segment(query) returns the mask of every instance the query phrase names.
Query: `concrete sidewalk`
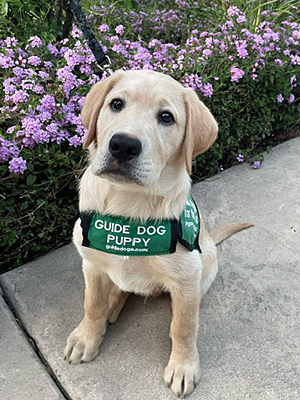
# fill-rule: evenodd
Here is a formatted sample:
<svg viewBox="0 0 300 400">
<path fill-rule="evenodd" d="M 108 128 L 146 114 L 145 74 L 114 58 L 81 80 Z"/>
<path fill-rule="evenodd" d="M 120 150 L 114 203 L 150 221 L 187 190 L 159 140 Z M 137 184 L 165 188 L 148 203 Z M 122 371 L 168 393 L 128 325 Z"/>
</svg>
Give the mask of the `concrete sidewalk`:
<svg viewBox="0 0 300 400">
<path fill-rule="evenodd" d="M 300 400 L 300 137 L 275 147 L 272 154 L 266 156 L 261 170 L 252 170 L 248 164 L 236 166 L 193 187 L 193 193 L 207 222 L 209 230 L 229 222 L 240 221 L 254 222 L 255 227 L 234 235 L 219 246 L 219 273 L 200 309 L 199 344 L 202 370 L 201 382 L 189 400 Z M 170 301 L 167 295 L 146 301 L 139 296 L 131 296 L 116 323 L 109 326 L 98 357 L 93 363 L 71 366 L 63 360 L 63 349 L 68 335 L 80 321 L 83 315 L 84 286 L 79 257 L 74 247 L 70 244 L 18 269 L 0 276 L 0 283 L 6 300 L 14 311 L 25 331 L 20 330 L 6 304 L 0 304 L 0 400 L 47 399 L 65 398 L 75 400 L 170 400 L 176 397 L 164 386 L 162 377 L 170 352 L 170 342 L 168 336 L 170 320 Z M 40 357 L 35 356 L 27 343 L 28 336 L 35 344 Z"/>
</svg>

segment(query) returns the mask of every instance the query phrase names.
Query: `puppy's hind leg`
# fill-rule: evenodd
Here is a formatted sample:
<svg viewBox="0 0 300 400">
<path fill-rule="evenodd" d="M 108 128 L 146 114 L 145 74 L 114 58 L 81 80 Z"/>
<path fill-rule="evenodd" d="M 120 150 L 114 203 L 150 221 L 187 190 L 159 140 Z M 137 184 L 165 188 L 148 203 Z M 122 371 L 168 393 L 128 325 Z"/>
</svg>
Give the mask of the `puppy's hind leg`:
<svg viewBox="0 0 300 400">
<path fill-rule="evenodd" d="M 98 355 L 99 347 L 102 342 L 106 329 L 107 321 L 109 314 L 109 294 L 114 284 L 107 275 L 100 272 L 87 261 L 83 259 L 83 269 L 85 280 L 85 300 L 84 302 L 85 314 L 83 319 L 79 325 L 70 335 L 67 340 L 67 344 L 64 351 L 65 359 L 71 364 L 73 364 L 91 361 Z"/>
</svg>

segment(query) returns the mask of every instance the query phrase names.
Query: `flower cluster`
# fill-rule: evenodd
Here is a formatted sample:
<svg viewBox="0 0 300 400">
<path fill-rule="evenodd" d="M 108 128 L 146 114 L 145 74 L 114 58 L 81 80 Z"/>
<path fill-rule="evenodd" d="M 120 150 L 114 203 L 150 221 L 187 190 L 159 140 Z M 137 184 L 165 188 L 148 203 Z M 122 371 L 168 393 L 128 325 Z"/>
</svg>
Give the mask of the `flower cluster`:
<svg viewBox="0 0 300 400">
<path fill-rule="evenodd" d="M 199 20 L 192 12 L 189 2 L 176 1 L 177 10 L 161 9 L 148 14 L 142 8 L 138 11 L 119 11 L 114 14 L 118 24 L 110 22 L 109 16 L 113 7 L 94 7 L 95 14 L 88 16 L 98 32 L 104 51 L 109 53 L 116 68 L 131 69 L 148 69 L 170 74 L 185 86 L 193 88 L 214 107 L 219 108 L 214 102 L 222 96 L 226 98 L 230 91 L 242 96 L 245 85 L 263 85 L 266 78 L 272 80 L 271 103 L 276 107 L 293 107 L 299 101 L 300 67 L 300 25 L 291 17 L 280 23 L 274 23 L 266 10 L 260 17 L 260 22 L 252 32 L 247 27 L 247 16 L 235 6 L 228 7 L 226 19 L 210 30 L 211 20 Z M 37 36 L 31 37 L 25 47 L 19 45 L 16 38 L 10 37 L 0 41 L 0 69 L 5 73 L 2 85 L 5 105 L 0 109 L 4 122 L 1 126 L 3 132 L 0 138 L 0 162 L 7 162 L 12 173 L 24 173 L 27 163 L 22 157 L 23 148 L 34 149 L 36 145 L 54 142 L 59 144 L 66 141 L 72 146 L 78 146 L 83 143 L 86 131 L 80 119 L 80 110 L 89 87 L 97 81 L 95 59 L 78 28 L 74 25 L 71 37 L 58 43 L 45 43 Z M 187 30 L 186 22 L 188 14 L 191 29 Z M 243 158 L 240 153 L 237 161 L 242 162 Z M 230 113 L 224 111 L 225 120 Z M 193 1 L 193 7 L 197 8 L 197 3 Z"/>
<path fill-rule="evenodd" d="M 4 137 L 0 137 L 0 162 L 9 162 L 9 170 L 14 173 L 23 173 L 26 169 L 26 161 L 20 156 L 22 149 L 27 148 L 33 149 L 36 145 L 54 142 L 58 144 L 67 140 L 71 146 L 78 146 L 83 143 L 86 131 L 82 123 L 79 115 L 84 99 L 88 87 L 100 79 L 93 71 L 92 64 L 95 60 L 91 50 L 79 41 L 72 43 L 72 48 L 66 47 L 68 40 L 64 40 L 56 46 L 52 44 L 44 45 L 39 37 L 31 37 L 25 49 L 21 48 L 15 38 L 9 37 L 0 42 L 0 65 L 4 70 L 3 88 L 5 105 L 0 109 L 5 120 L 11 122 L 7 128 Z M 82 33 L 74 25 L 74 37 L 81 37 Z M 60 64 L 62 68 L 57 68 Z"/>
</svg>

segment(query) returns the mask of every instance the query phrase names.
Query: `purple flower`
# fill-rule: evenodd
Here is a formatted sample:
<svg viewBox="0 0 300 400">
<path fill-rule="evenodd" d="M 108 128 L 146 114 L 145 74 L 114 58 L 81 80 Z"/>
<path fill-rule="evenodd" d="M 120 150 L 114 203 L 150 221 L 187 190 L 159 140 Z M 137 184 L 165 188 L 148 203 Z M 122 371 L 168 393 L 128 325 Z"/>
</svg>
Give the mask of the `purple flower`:
<svg viewBox="0 0 300 400">
<path fill-rule="evenodd" d="M 4 54 L 0 54 L 0 68 L 6 68 L 4 69 L 8 68 L 13 67 L 15 64 L 11 57 L 3 55 Z"/>
<path fill-rule="evenodd" d="M 52 117 L 52 114 L 48 111 L 44 111 L 40 113 L 39 118 L 41 122 L 43 122 L 50 121 Z"/>
<path fill-rule="evenodd" d="M 253 165 L 252 166 L 253 169 L 260 169 L 261 165 L 261 162 L 259 161 L 254 161 Z"/>
<path fill-rule="evenodd" d="M 295 74 L 290 78 L 291 91 L 294 87 L 298 86 L 297 85 L 297 78 Z"/>
<path fill-rule="evenodd" d="M 240 11 L 236 6 L 232 6 L 230 7 L 229 7 L 227 11 L 230 16 L 238 15 Z"/>
<path fill-rule="evenodd" d="M 50 75 L 46 72 L 45 71 L 41 71 L 37 74 L 44 80 L 48 79 Z"/>
<path fill-rule="evenodd" d="M 242 40 L 240 41 L 235 41 L 236 48 L 238 53 L 238 57 L 241 58 L 246 58 L 248 55 L 248 51 L 246 50 L 247 46 L 247 44 L 246 40 Z"/>
<path fill-rule="evenodd" d="M 101 26 L 100 24 L 99 30 L 102 32 L 108 32 L 109 30 L 109 26 L 106 24 L 102 24 Z"/>
<path fill-rule="evenodd" d="M 207 47 L 208 48 L 212 48 L 213 46 L 213 38 L 211 37 L 205 39 L 205 44 Z M 200 44 L 199 43 L 197 40 L 196 44 Z"/>
<path fill-rule="evenodd" d="M 159 40 L 155 39 L 151 39 L 148 45 L 149 48 L 154 47 L 155 47 L 155 45 L 160 43 Z"/>
<path fill-rule="evenodd" d="M 73 24 L 72 33 L 71 32 L 72 37 L 77 38 L 78 38 L 82 37 L 83 33 L 82 32 L 77 26 Z"/>
<path fill-rule="evenodd" d="M 209 49 L 205 49 L 204 51 L 203 49 L 203 54 L 204 56 L 208 56 L 212 55 L 213 52 Z"/>
<path fill-rule="evenodd" d="M 0 162 L 6 162 L 12 157 L 16 157 L 19 155 L 20 151 L 15 141 L 12 141 L 12 142 L 0 136 Z M 7 132 L 8 134 L 8 129 Z"/>
<path fill-rule="evenodd" d="M 242 23 L 246 21 L 246 19 L 245 15 L 239 15 L 237 19 L 238 24 L 239 23 Z"/>
<path fill-rule="evenodd" d="M 28 137 L 29 137 L 40 130 L 41 126 L 41 123 L 37 117 L 29 115 L 29 116 L 24 117 L 22 121 L 22 126 L 24 130 L 23 132 L 27 138 Z"/>
<path fill-rule="evenodd" d="M 243 154 L 239 154 L 237 158 L 238 162 L 242 163 L 244 160 L 244 155 Z"/>
<path fill-rule="evenodd" d="M 79 69 L 81 70 L 79 71 L 87 76 L 90 76 L 91 74 L 92 69 L 91 69 L 90 65 L 86 64 L 82 64 L 84 65 L 80 65 Z"/>
<path fill-rule="evenodd" d="M 55 139 L 55 142 L 58 144 L 62 143 L 60 142 L 69 138 L 69 134 L 68 132 L 64 130 L 60 130 L 57 135 Z"/>
<path fill-rule="evenodd" d="M 196 74 L 192 74 L 186 77 L 185 78 L 182 83 L 183 83 L 183 86 L 188 87 L 190 87 L 195 90 L 198 88 L 201 90 L 202 88 L 203 90 L 202 80 L 203 79 Z"/>
<path fill-rule="evenodd" d="M 53 67 L 53 63 L 49 61 L 45 61 L 44 64 L 45 68 L 49 69 Z"/>
<path fill-rule="evenodd" d="M 38 111 L 42 113 L 46 111 L 52 113 L 53 115 L 56 111 L 56 106 L 54 97 L 50 95 L 44 95 L 42 99 L 40 101 L 40 105 L 36 107 Z"/>
<path fill-rule="evenodd" d="M 263 45 L 264 43 L 264 41 L 261 35 L 256 35 L 255 33 L 254 38 L 255 39 L 253 39 L 256 44 L 259 45 Z"/>
<path fill-rule="evenodd" d="M 85 57 L 78 54 L 74 51 L 70 49 L 69 49 L 64 53 L 64 57 L 66 60 L 68 65 L 71 69 L 72 70 L 75 66 L 84 62 Z"/>
<path fill-rule="evenodd" d="M 33 36 L 29 38 L 30 45 L 32 48 L 36 47 L 38 48 L 42 46 L 42 40 L 37 36 Z"/>
<path fill-rule="evenodd" d="M 28 77 L 32 77 L 38 74 L 31 68 L 28 68 L 26 71 L 26 75 L 30 76 Z"/>
<path fill-rule="evenodd" d="M 203 85 L 200 88 L 201 92 L 203 93 L 205 97 L 211 97 L 213 94 L 213 88 L 212 84 L 208 83 Z"/>
<path fill-rule="evenodd" d="M 16 67 L 14 69 L 13 67 L 13 72 L 16 77 L 23 77 L 26 73 L 24 69 L 25 68 Z"/>
<path fill-rule="evenodd" d="M 5 43 L 7 47 L 12 47 L 17 46 L 18 42 L 16 38 L 14 37 L 8 37 L 4 40 L 4 44 Z"/>
<path fill-rule="evenodd" d="M 58 78 L 62 80 L 63 84 L 63 90 L 66 96 L 69 97 L 70 91 L 76 87 L 78 86 L 77 78 L 76 77 L 71 71 L 70 67 L 68 66 L 61 68 L 57 71 L 57 74 Z"/>
<path fill-rule="evenodd" d="M 116 33 L 120 35 L 122 35 L 124 32 L 124 26 L 122 25 L 118 25 L 115 29 Z"/>
<path fill-rule="evenodd" d="M 179 1 L 177 0 L 176 3 L 177 4 L 181 7 L 184 8 L 190 9 L 191 7 L 189 3 L 185 1 Z"/>
<path fill-rule="evenodd" d="M 228 29 L 230 29 L 234 27 L 234 22 L 231 20 L 230 20 L 225 23 L 225 24 Z"/>
<path fill-rule="evenodd" d="M 22 90 L 17 90 L 11 98 L 12 101 L 16 104 L 23 103 L 28 101 L 29 95 L 26 91 Z"/>
<path fill-rule="evenodd" d="M 71 145 L 75 147 L 80 146 L 83 142 L 82 143 L 82 138 L 76 135 L 74 135 L 74 136 L 68 139 L 68 140 L 70 144 Z"/>
<path fill-rule="evenodd" d="M 220 49 L 222 53 L 223 53 L 228 50 L 228 46 L 223 42 L 221 42 L 220 45 Z"/>
<path fill-rule="evenodd" d="M 43 94 L 45 92 L 44 88 L 40 85 L 35 85 L 32 89 L 34 93 L 39 94 Z"/>
<path fill-rule="evenodd" d="M 22 157 L 14 157 L 9 163 L 9 168 L 10 172 L 17 174 L 23 174 L 26 169 L 27 169 L 26 162 Z"/>
<path fill-rule="evenodd" d="M 40 130 L 35 131 L 32 136 L 32 141 L 33 139 L 34 143 L 48 143 L 50 139 L 50 135 L 47 131 L 43 129 L 38 129 Z"/>
<path fill-rule="evenodd" d="M 112 43 L 117 42 L 115 43 L 119 43 L 119 37 L 116 35 L 109 37 L 109 41 Z"/>
<path fill-rule="evenodd" d="M 36 66 L 40 65 L 41 61 L 39 57 L 35 56 L 32 56 L 28 58 L 28 63 L 34 66 Z"/>
<path fill-rule="evenodd" d="M 55 136 L 58 132 L 58 125 L 54 122 L 50 123 L 46 128 L 46 129 L 51 135 L 55 137 Z"/>
<path fill-rule="evenodd" d="M 295 98 L 294 94 L 290 94 L 288 101 L 289 104 L 293 103 L 295 99 Z"/>
<path fill-rule="evenodd" d="M 243 77 L 245 72 L 243 72 L 245 71 L 234 66 L 231 66 L 231 81 L 234 82 L 234 81 L 237 82 Z"/>
<path fill-rule="evenodd" d="M 282 94 L 278 94 L 280 95 L 277 95 L 277 101 L 278 103 L 282 103 L 284 100 L 284 96 L 283 98 Z"/>
<path fill-rule="evenodd" d="M 296 65 L 300 65 L 300 56 L 296 55 L 295 56 L 293 55 L 290 56 L 291 60 L 291 64 Z"/>
<path fill-rule="evenodd" d="M 3 83 L 5 94 L 10 95 L 14 94 L 16 90 L 16 86 L 11 84 L 11 80 L 8 78 L 6 79 L 5 79 Z"/>
<path fill-rule="evenodd" d="M 283 64 L 282 60 L 280 59 L 275 59 L 274 62 L 280 66 L 284 65 Z"/>
<path fill-rule="evenodd" d="M 7 129 L 7 133 L 9 134 L 13 133 L 16 127 L 17 126 L 11 126 L 11 127 Z"/>
<path fill-rule="evenodd" d="M 47 47 L 51 54 L 54 54 L 52 55 L 56 56 L 60 53 L 59 52 L 56 46 L 55 46 L 50 43 L 47 46 Z"/>
<path fill-rule="evenodd" d="M 78 99 L 78 104 L 80 107 L 81 108 L 82 108 L 85 98 L 83 95 L 82 97 L 80 97 L 79 101 Z"/>
</svg>

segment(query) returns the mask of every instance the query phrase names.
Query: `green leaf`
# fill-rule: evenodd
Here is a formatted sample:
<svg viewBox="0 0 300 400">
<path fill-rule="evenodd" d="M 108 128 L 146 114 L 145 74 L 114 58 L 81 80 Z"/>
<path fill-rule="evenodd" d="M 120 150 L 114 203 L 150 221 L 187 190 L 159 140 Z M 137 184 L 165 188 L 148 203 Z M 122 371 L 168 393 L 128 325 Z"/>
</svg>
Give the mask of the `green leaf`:
<svg viewBox="0 0 300 400">
<path fill-rule="evenodd" d="M 5 198 L 7 199 L 3 202 L 5 206 L 7 206 L 11 205 L 15 203 L 15 201 L 14 197 L 9 197 L 11 198 Z"/>
<path fill-rule="evenodd" d="M 77 183 L 76 181 L 72 181 L 71 183 L 70 181 L 69 188 L 70 190 L 74 189 L 75 187 L 76 189 Z"/>
<path fill-rule="evenodd" d="M 1 14 L 5 17 L 7 16 L 8 12 L 8 3 L 3 1 L 2 3 L 1 10 Z"/>
<path fill-rule="evenodd" d="M 27 163 L 27 168 L 29 172 L 33 172 L 34 168 L 34 165 L 30 162 Z"/>
<path fill-rule="evenodd" d="M 28 202 L 22 202 L 22 203 L 20 207 L 21 210 L 24 210 L 28 208 Z"/>
<path fill-rule="evenodd" d="M 37 176 L 35 175 L 29 174 L 31 175 L 28 175 L 26 180 L 27 184 L 27 186 L 32 186 L 36 180 L 37 178 Z"/>
<path fill-rule="evenodd" d="M 17 238 L 15 233 L 14 232 L 10 232 L 7 236 L 6 240 L 7 240 L 8 245 L 11 245 L 15 243 Z"/>
</svg>

